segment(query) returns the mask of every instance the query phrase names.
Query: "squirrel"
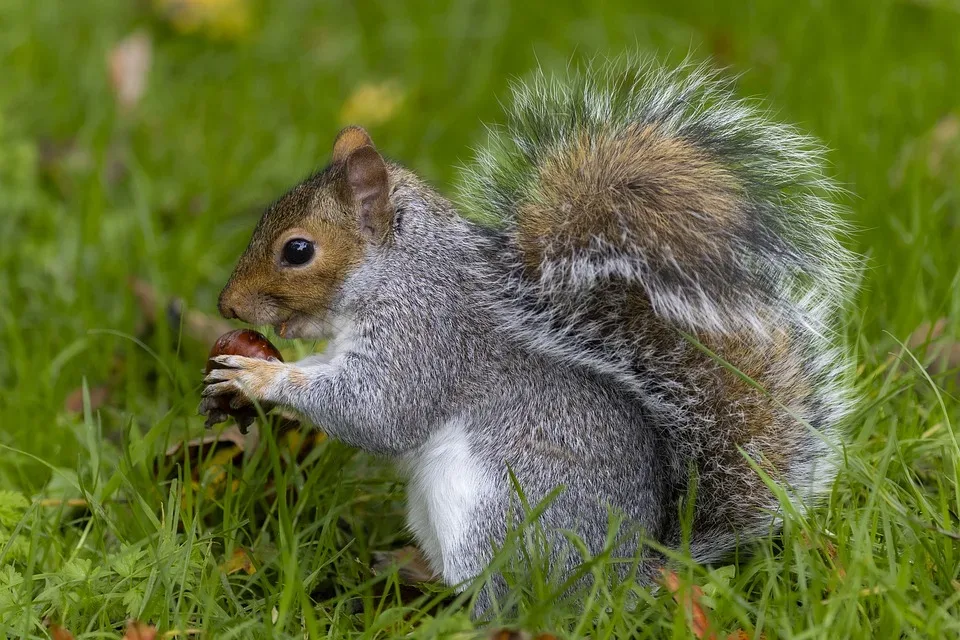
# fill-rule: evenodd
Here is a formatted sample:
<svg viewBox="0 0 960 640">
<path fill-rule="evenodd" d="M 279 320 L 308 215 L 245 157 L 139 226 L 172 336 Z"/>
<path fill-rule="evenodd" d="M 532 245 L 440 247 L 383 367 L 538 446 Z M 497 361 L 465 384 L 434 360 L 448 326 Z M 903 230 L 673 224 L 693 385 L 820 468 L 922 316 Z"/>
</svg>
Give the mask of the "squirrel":
<svg viewBox="0 0 960 640">
<path fill-rule="evenodd" d="M 853 296 L 857 257 L 840 242 L 848 229 L 834 200 L 839 189 L 824 173 L 821 145 L 735 94 L 732 81 L 703 63 L 667 68 L 650 61 L 623 59 L 551 76 L 542 70 L 514 86 L 505 126 L 490 130 L 489 140 L 466 171 L 457 207 L 407 169 L 381 155 L 364 128 L 349 126 L 337 135 L 329 165 L 294 187 L 265 210 L 217 303 L 223 317 L 274 327 L 283 338 L 331 340 L 325 354 L 294 363 L 222 355 L 205 380 L 201 414 L 219 393 L 293 410 L 344 443 L 397 460 L 408 478 L 408 526 L 431 570 L 448 585 L 464 585 L 486 570 L 517 506 L 514 477 L 531 504 L 561 488 L 539 517 L 563 571 L 572 571 L 578 560 L 560 531 L 574 531 L 591 555 L 605 549 L 611 510 L 642 534 L 622 534 L 618 549 L 634 557 L 645 540 L 686 549 L 697 562 L 719 561 L 741 544 L 778 530 L 784 511 L 779 492 L 803 510 L 823 500 L 838 470 L 844 423 L 853 406 L 850 360 L 839 337 L 842 309 Z M 664 557 L 650 552 L 639 563 L 634 578 L 653 582 Z M 494 578 L 478 600 L 478 611 L 503 594 L 504 581 Z M 785 489 L 775 493 L 762 474 Z"/>
</svg>

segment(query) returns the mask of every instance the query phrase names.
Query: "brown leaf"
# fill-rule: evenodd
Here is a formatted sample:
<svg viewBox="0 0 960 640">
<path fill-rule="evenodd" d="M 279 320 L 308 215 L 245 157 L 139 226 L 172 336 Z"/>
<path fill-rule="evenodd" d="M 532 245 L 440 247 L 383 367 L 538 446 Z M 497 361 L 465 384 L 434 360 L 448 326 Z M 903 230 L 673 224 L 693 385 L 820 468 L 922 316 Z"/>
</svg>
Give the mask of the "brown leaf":
<svg viewBox="0 0 960 640">
<path fill-rule="evenodd" d="M 39 506 L 48 507 L 66 506 L 69 507 L 86 507 L 90 505 L 86 499 L 78 498 L 64 499 L 48 498 L 46 499 L 42 499 L 38 501 Z"/>
<path fill-rule="evenodd" d="M 95 411 L 105 405 L 109 399 L 111 389 L 105 385 L 100 385 L 89 388 L 90 405 L 91 411 Z M 81 387 L 71 392 L 64 400 L 64 410 L 70 413 L 83 413 L 83 388 Z"/>
<path fill-rule="evenodd" d="M 122 640 L 155 640 L 158 633 L 156 627 L 137 621 L 129 621 L 124 635 Z"/>
<path fill-rule="evenodd" d="M 55 624 L 49 625 L 49 630 L 52 640 L 74 640 L 74 636 L 72 633 L 60 626 Z"/>
<path fill-rule="evenodd" d="M 663 583 L 685 614 L 691 631 L 695 637 L 703 639 L 716 640 L 716 636 L 711 632 L 708 618 L 701 604 L 703 593 L 702 589 L 697 585 L 689 585 L 685 593 L 681 593 L 682 585 L 680 578 L 674 571 L 663 569 L 662 573 Z"/>
<path fill-rule="evenodd" d="M 233 425 L 221 431 L 208 433 L 203 436 L 185 442 L 181 441 L 169 447 L 165 453 L 165 458 L 172 461 L 169 478 L 176 478 L 178 465 L 185 467 L 189 464 L 191 475 L 187 480 L 194 491 L 204 488 L 210 497 L 214 497 L 226 488 L 227 466 L 239 467 L 243 460 L 244 452 L 256 447 L 259 436 L 255 425 L 245 436 L 237 426 Z M 234 488 L 239 487 L 239 480 L 233 479 Z M 188 488 L 185 484 L 183 491 L 185 496 Z M 157 472 L 161 461 L 157 460 Z"/>
<path fill-rule="evenodd" d="M 173 457 L 182 451 L 191 456 L 193 462 L 197 463 L 204 458 L 211 448 L 216 448 L 218 444 L 232 445 L 242 452 L 256 447 L 259 437 L 255 428 L 245 435 L 241 433 L 238 427 L 234 425 L 215 433 L 208 433 L 200 437 L 185 442 L 181 441 L 170 446 L 165 453 L 165 457 Z"/>
<path fill-rule="evenodd" d="M 960 167 L 960 116 L 956 113 L 947 113 L 929 130 L 922 135 L 908 140 L 903 144 L 896 161 L 890 169 L 889 178 L 891 185 L 895 188 L 902 187 L 911 169 L 922 165 L 929 177 L 936 181 L 952 184 Z"/>
<path fill-rule="evenodd" d="M 110 52 L 108 58 L 111 85 L 114 91 L 117 103 L 122 111 L 130 111 L 136 107 L 145 92 L 152 54 L 152 44 L 149 35 L 143 31 L 137 31 L 120 41 Z"/>
<path fill-rule="evenodd" d="M 826 554 L 836 568 L 837 574 L 841 579 L 846 578 L 846 573 L 845 568 L 838 558 L 838 554 L 836 546 L 830 540 L 825 540 L 823 547 Z"/>
<path fill-rule="evenodd" d="M 394 565 L 398 565 L 398 576 L 402 584 L 415 585 L 426 583 L 437 582 L 439 578 L 432 569 L 420 549 L 415 546 L 408 546 L 394 550 L 373 552 L 374 562 L 373 569 L 375 573 L 382 573 Z"/>
<path fill-rule="evenodd" d="M 933 322 L 926 322 L 917 327 L 907 340 L 906 345 L 912 350 L 919 350 L 926 346 L 926 361 L 929 363 L 927 367 L 929 371 L 936 373 L 955 368 L 960 368 L 960 339 L 947 333 L 948 321 L 945 317 Z"/>
<path fill-rule="evenodd" d="M 949 114 L 936 123 L 930 134 L 930 143 L 927 158 L 928 167 L 932 175 L 939 176 L 942 172 L 944 167 L 951 156 L 955 157 L 960 156 L 960 118 L 955 114 Z"/>
<path fill-rule="evenodd" d="M 723 66 L 727 66 L 733 64 L 735 50 L 734 47 L 734 41 L 731 33 L 725 30 L 715 29 L 708 33 L 709 46 L 713 57 Z"/>
<path fill-rule="evenodd" d="M 505 628 L 492 630 L 488 637 L 491 640 L 530 640 L 531 635 L 523 631 Z"/>
<path fill-rule="evenodd" d="M 238 572 L 243 571 L 249 575 L 255 574 L 256 570 L 248 551 L 241 547 L 239 547 L 234 550 L 230 559 L 220 565 L 220 569 L 227 575 L 231 575 Z"/>
</svg>

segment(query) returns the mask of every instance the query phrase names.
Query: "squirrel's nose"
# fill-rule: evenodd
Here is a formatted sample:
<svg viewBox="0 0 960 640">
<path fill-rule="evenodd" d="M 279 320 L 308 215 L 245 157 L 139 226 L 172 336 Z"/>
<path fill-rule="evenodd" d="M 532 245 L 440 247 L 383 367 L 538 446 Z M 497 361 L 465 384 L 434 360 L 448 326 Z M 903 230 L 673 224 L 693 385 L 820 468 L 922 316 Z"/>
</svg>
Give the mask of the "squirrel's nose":
<svg viewBox="0 0 960 640">
<path fill-rule="evenodd" d="M 218 304 L 218 310 L 223 317 L 227 319 L 236 319 L 238 316 L 235 307 L 229 297 L 228 291 L 224 290 L 219 297 Z"/>
</svg>

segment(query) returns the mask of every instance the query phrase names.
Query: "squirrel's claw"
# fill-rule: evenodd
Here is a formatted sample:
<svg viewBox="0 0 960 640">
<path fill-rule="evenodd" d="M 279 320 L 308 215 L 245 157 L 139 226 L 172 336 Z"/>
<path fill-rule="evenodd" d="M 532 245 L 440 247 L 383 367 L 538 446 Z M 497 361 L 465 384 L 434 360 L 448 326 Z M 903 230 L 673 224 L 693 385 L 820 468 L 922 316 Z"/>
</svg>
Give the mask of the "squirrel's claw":
<svg viewBox="0 0 960 640">
<path fill-rule="evenodd" d="M 201 391 L 201 396 L 205 398 L 209 397 L 235 393 L 239 391 L 236 384 L 232 380 L 216 383 L 210 383 Z"/>
<path fill-rule="evenodd" d="M 237 371 L 230 369 L 213 369 L 208 373 L 204 379 L 204 384 L 210 385 L 214 383 L 218 383 L 228 381 L 232 381 L 236 376 Z"/>
<path fill-rule="evenodd" d="M 201 401 L 198 407 L 198 415 L 206 415 L 205 426 L 208 428 L 225 421 L 229 419 L 229 415 L 219 408 L 216 399 L 212 397 L 204 397 Z"/>
</svg>

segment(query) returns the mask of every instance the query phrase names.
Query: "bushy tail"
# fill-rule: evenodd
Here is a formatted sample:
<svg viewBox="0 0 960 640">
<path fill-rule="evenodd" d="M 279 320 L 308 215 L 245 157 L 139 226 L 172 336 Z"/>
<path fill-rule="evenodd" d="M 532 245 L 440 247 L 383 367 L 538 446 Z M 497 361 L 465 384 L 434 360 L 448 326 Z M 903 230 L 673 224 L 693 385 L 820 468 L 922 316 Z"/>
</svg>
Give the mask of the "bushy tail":
<svg viewBox="0 0 960 640">
<path fill-rule="evenodd" d="M 857 260 L 836 238 L 844 229 L 831 198 L 837 190 L 821 171 L 822 151 L 811 139 L 772 121 L 758 109 L 733 95 L 730 84 L 703 66 L 686 65 L 675 71 L 622 59 L 557 79 L 541 75 L 515 87 L 506 127 L 491 131 L 490 141 L 466 175 L 463 197 L 467 209 L 504 229 L 516 267 L 506 283 L 522 302 L 503 313 L 503 323 L 532 345 L 619 379 L 641 399 L 649 427 L 669 442 L 661 463 L 674 480 L 677 499 L 685 495 L 691 465 L 697 470 L 698 488 L 691 552 L 699 559 L 718 558 L 736 542 L 766 532 L 780 504 L 744 458 L 745 452 L 772 477 L 793 488 L 805 504 L 816 500 L 833 481 L 838 422 L 851 408 L 847 361 L 834 343 L 838 307 L 850 298 Z"/>
<path fill-rule="evenodd" d="M 821 171 L 822 148 L 790 127 L 773 122 L 757 108 L 733 95 L 731 85 L 705 66 L 684 65 L 672 71 L 628 58 L 596 65 L 558 79 L 541 74 L 515 86 L 506 126 L 491 130 L 489 142 L 465 176 L 463 195 L 466 208 L 508 228 L 518 244 L 524 265 L 545 290 L 584 290 L 597 282 L 618 278 L 641 283 L 656 314 L 687 329 L 726 333 L 769 326 L 788 315 L 818 324 L 849 296 L 854 258 L 835 238 L 843 226 L 830 199 L 836 189 Z"/>
</svg>

